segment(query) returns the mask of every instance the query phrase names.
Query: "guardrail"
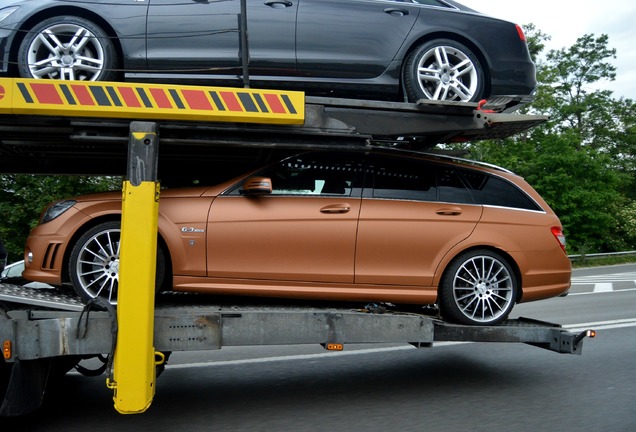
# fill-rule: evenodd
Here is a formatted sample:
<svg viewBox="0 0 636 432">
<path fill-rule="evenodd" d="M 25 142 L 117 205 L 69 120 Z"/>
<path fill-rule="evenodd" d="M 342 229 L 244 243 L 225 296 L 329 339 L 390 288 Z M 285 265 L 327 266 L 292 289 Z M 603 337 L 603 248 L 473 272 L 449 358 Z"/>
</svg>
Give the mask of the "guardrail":
<svg viewBox="0 0 636 432">
<path fill-rule="evenodd" d="M 582 254 L 572 255 L 568 255 L 568 258 L 573 262 L 577 261 L 581 261 L 589 259 L 598 259 L 615 257 L 632 256 L 636 256 L 636 251 L 623 251 L 625 252 L 602 253 Z"/>
</svg>

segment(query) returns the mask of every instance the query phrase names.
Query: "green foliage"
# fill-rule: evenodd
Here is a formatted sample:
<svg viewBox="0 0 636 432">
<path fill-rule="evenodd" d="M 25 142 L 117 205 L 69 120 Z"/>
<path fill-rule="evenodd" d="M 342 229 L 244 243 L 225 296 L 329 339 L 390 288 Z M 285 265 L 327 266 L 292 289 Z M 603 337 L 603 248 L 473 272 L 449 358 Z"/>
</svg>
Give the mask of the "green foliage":
<svg viewBox="0 0 636 432">
<path fill-rule="evenodd" d="M 545 48 L 545 42 L 551 40 L 551 36 L 548 35 L 537 29 L 534 24 L 530 23 L 523 26 L 524 33 L 526 34 L 528 48 L 531 56 L 534 61 L 537 62 L 541 54 Z"/>
<path fill-rule="evenodd" d="M 628 245 L 636 245 L 636 201 L 630 201 L 629 203 L 619 209 L 617 214 L 618 226 L 618 235 Z M 634 248 L 628 246 L 629 250 Z"/>
<path fill-rule="evenodd" d="M 619 249 L 623 247 L 614 236 L 618 225 L 616 215 L 626 200 L 620 192 L 625 179 L 621 173 L 607 169 L 609 158 L 596 152 L 591 148 L 577 149 L 578 141 L 570 139 L 567 133 L 547 137 L 542 142 L 531 173 L 526 174 L 527 180 L 534 185 L 559 215 L 564 225 L 569 244 L 569 250 L 574 253 L 580 253 L 585 250 L 600 251 Z"/>
<path fill-rule="evenodd" d="M 602 258 L 592 258 L 583 256 L 579 259 L 573 261 L 572 264 L 573 268 L 582 268 L 602 266 L 619 265 L 621 264 L 636 263 L 636 256 L 621 256 Z"/>
<path fill-rule="evenodd" d="M 570 253 L 592 252 L 621 249 L 628 246 L 615 235 L 619 226 L 619 221 L 616 217 L 627 200 L 620 192 L 629 177 L 624 174 L 606 168 L 611 161 L 608 156 L 596 153 L 592 148 L 578 149 L 578 135 L 569 133 L 555 134 L 535 133 L 530 140 L 507 140 L 496 142 L 484 142 L 471 148 L 470 158 L 477 158 L 509 168 L 525 178 L 537 190 L 560 217 L 565 229 Z"/>
<path fill-rule="evenodd" d="M 2 224 L 0 224 L 0 237 L 3 241 L 9 253 L 9 262 L 17 261 L 22 258 L 26 239 L 31 229 L 36 225 L 43 210 L 51 202 L 78 195 L 121 188 L 121 179 L 108 177 L 51 176 L 21 175 L 5 174 L 0 176 L 0 215 L 2 215 Z"/>
<path fill-rule="evenodd" d="M 538 114 L 548 115 L 551 119 L 544 125 L 533 129 L 522 136 L 504 140 L 475 143 L 468 146 L 469 157 L 505 166 L 521 175 L 533 185 L 560 217 L 567 237 L 569 253 L 578 254 L 636 249 L 636 205 L 633 200 L 636 196 L 636 107 L 631 99 L 615 99 L 610 91 L 603 89 L 602 84 L 615 79 L 616 69 L 610 61 L 616 57 L 616 51 L 608 47 L 608 35 L 580 37 L 572 47 L 551 51 L 543 56 L 544 42 L 550 38 L 530 25 L 525 28 L 531 52 L 537 63 L 539 86 L 535 102 L 525 110 Z"/>
</svg>

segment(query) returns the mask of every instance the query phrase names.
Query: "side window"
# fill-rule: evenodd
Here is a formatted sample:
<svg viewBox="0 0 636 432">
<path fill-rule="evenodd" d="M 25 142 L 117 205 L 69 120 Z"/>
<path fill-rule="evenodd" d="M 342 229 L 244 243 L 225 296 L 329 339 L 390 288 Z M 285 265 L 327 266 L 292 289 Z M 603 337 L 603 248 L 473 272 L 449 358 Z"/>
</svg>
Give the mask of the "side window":
<svg viewBox="0 0 636 432">
<path fill-rule="evenodd" d="M 455 168 L 422 161 L 403 159 L 376 160 L 374 167 L 370 170 L 374 173 L 373 198 L 394 199 L 424 201 L 436 201 L 463 204 L 473 204 L 474 200 L 458 172 Z"/>
<path fill-rule="evenodd" d="M 376 161 L 372 170 L 374 172 L 373 191 L 373 198 L 393 199 L 427 201 L 437 201 L 437 193 L 436 167 L 433 165 L 422 163 L 415 161 L 388 159 L 386 160 Z"/>
<path fill-rule="evenodd" d="M 443 202 L 463 204 L 472 204 L 473 200 L 470 193 L 462 181 L 456 169 L 448 167 L 441 167 L 439 170 L 439 201 Z"/>
<path fill-rule="evenodd" d="M 446 7 L 446 8 L 450 7 L 450 6 L 437 0 L 407 0 L 407 2 L 420 4 L 425 5 L 440 7 Z"/>
<path fill-rule="evenodd" d="M 270 178 L 272 182 L 272 195 L 326 195 L 347 196 L 351 195 L 357 173 L 360 171 L 360 165 L 355 158 L 346 158 L 317 154 L 289 158 L 258 174 Z"/>
<path fill-rule="evenodd" d="M 530 198 L 521 190 L 507 180 L 483 173 L 471 171 L 466 171 L 463 174 L 473 193 L 477 200 L 480 204 L 529 210 L 541 211 L 542 209 Z"/>
</svg>

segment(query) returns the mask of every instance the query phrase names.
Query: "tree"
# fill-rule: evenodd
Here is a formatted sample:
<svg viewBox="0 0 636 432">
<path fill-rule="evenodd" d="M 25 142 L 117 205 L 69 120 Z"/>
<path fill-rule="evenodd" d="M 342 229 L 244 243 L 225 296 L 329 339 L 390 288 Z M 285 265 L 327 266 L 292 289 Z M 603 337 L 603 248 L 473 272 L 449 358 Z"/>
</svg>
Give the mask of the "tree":
<svg viewBox="0 0 636 432">
<path fill-rule="evenodd" d="M 622 236 L 617 236 L 622 222 L 617 216 L 629 201 L 621 192 L 629 176 L 616 170 L 606 169 L 612 161 L 608 155 L 598 153 L 592 148 L 579 149 L 578 135 L 572 131 L 555 134 L 537 129 L 525 140 L 512 139 L 484 142 L 472 147 L 470 158 L 475 158 L 506 167 L 523 177 L 539 192 L 561 219 L 568 241 L 568 250 L 572 253 L 584 253 L 613 250 L 624 250 L 628 245 Z"/>
<path fill-rule="evenodd" d="M 31 229 L 37 224 L 42 210 L 51 202 L 82 194 L 121 188 L 121 179 L 110 177 L 51 176 L 45 176 L 14 174 L 0 175 L 0 213 L 3 217 L 3 223 L 0 227 L 0 238 L 2 238 L 9 253 L 9 261 L 16 261 L 22 258 L 26 239 Z"/>
<path fill-rule="evenodd" d="M 549 51 L 544 57 L 542 52 L 549 37 L 530 25 L 525 28 L 531 52 L 536 60 L 539 85 L 536 100 L 527 110 L 535 113 L 548 115 L 550 119 L 546 124 L 531 130 L 523 136 L 496 141 L 488 141 L 469 145 L 470 157 L 502 165 L 525 177 L 540 193 L 561 218 L 569 243 L 570 252 L 603 252 L 636 248 L 636 206 L 631 200 L 635 197 L 636 147 L 636 108 L 630 99 L 614 99 L 611 91 L 602 88 L 602 84 L 615 79 L 616 69 L 610 61 L 616 57 L 616 51 L 608 47 L 609 40 L 606 34 L 600 36 L 586 35 L 578 39 L 572 47 Z"/>
</svg>

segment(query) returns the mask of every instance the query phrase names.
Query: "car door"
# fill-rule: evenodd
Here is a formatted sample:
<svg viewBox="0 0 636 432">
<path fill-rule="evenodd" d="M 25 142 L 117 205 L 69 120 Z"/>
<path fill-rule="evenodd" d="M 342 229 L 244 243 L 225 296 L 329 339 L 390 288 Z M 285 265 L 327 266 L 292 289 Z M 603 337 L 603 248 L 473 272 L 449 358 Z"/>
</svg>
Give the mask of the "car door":
<svg viewBox="0 0 636 432">
<path fill-rule="evenodd" d="M 417 5 L 391 0 L 299 0 L 297 32 L 297 57 L 299 76 L 314 77 L 370 78 L 379 76 L 388 68 L 413 26 L 420 11 Z"/>
<path fill-rule="evenodd" d="M 211 0 L 150 0 L 147 24 L 147 56 L 149 69 L 171 73 L 182 74 L 186 73 L 203 75 L 218 74 L 240 74 L 241 64 L 239 22 L 240 0 L 217 1 Z M 295 23 L 297 10 L 295 1 L 263 0 L 247 0 L 247 9 L 250 63 L 250 74 L 275 74 L 280 70 L 295 72 Z"/>
<path fill-rule="evenodd" d="M 240 184 L 225 195 L 217 198 L 212 204 L 208 227 L 208 276 L 218 278 L 289 281 L 353 283 L 353 272 L 356 234 L 362 189 L 357 184 L 360 171 L 356 156 L 339 156 L 304 155 L 291 158 L 276 164 L 257 174 L 271 179 L 273 193 L 262 196 L 242 196 Z"/>
<path fill-rule="evenodd" d="M 474 229 L 482 214 L 482 206 L 473 204 L 472 198 L 453 167 L 404 158 L 376 158 L 371 161 L 369 171 L 371 180 L 365 184 L 358 231 L 355 282 L 369 284 L 430 286 L 439 263 L 444 255 L 455 245 L 469 236 Z"/>
</svg>

